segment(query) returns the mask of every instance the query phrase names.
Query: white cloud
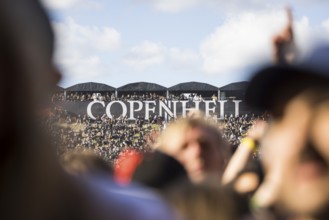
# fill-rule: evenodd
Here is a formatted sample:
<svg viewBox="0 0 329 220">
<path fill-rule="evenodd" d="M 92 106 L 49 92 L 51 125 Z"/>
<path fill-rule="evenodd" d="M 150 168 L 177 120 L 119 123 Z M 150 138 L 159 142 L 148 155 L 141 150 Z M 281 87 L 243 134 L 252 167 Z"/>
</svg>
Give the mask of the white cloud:
<svg viewBox="0 0 329 220">
<path fill-rule="evenodd" d="M 98 76 L 103 72 L 103 68 L 102 66 L 103 64 L 100 57 L 95 55 L 89 56 L 83 56 L 77 55 L 67 59 L 63 60 L 61 64 L 63 65 L 65 70 L 71 74 L 66 77 L 72 77 L 76 80 L 85 80 L 90 81 L 93 77 L 97 77 Z"/>
<path fill-rule="evenodd" d="M 271 39 L 286 25 L 286 17 L 284 12 L 270 11 L 265 12 L 249 13 L 243 13 L 238 16 L 230 17 L 223 25 L 219 27 L 202 42 L 200 47 L 200 51 L 203 61 L 203 70 L 207 73 L 219 74 L 220 73 L 234 73 L 235 71 L 242 70 L 247 68 L 270 60 L 272 51 L 271 44 Z M 310 34 L 313 31 L 310 26 L 307 18 L 305 17 L 294 23 L 294 27 L 297 44 L 302 50 L 307 47 L 310 43 L 308 42 Z"/>
<path fill-rule="evenodd" d="M 299 20 L 295 22 L 294 23 L 294 32 L 295 40 L 300 56 L 302 56 L 309 52 L 309 50 L 313 47 L 315 43 L 318 39 L 317 35 L 319 35 L 319 31 L 323 33 L 323 30 L 316 30 L 316 28 L 311 26 L 310 22 L 308 17 L 304 16 Z"/>
<path fill-rule="evenodd" d="M 175 48 L 170 48 L 169 53 L 170 58 L 173 66 L 174 68 L 183 69 L 188 69 L 193 66 L 194 66 L 194 64 L 200 60 L 199 54 L 189 49 L 182 49 L 174 47 Z"/>
<path fill-rule="evenodd" d="M 329 33 L 329 17 L 328 19 L 322 22 L 322 27 L 326 29 L 325 30 Z"/>
<path fill-rule="evenodd" d="M 95 50 L 110 51 L 116 49 L 120 46 L 120 42 L 121 38 L 120 33 L 115 29 L 110 27 L 86 26 L 79 24 L 72 18 L 68 18 L 63 22 L 54 22 L 54 27 L 59 41 L 60 47 L 63 43 L 66 47 L 71 45 L 81 48 L 89 50 L 91 49 Z"/>
<path fill-rule="evenodd" d="M 68 18 L 63 22 L 54 22 L 53 25 L 56 36 L 56 48 L 55 61 L 60 67 L 69 77 L 86 78 L 103 73 L 104 65 L 102 58 L 102 54 L 118 49 L 120 47 L 121 37 L 119 32 L 113 28 L 109 27 L 87 26 L 79 24 L 72 18 Z"/>
<path fill-rule="evenodd" d="M 128 54 L 126 54 L 123 60 L 124 63 L 130 65 L 139 70 L 143 70 L 151 66 L 162 63 L 164 60 L 165 52 L 165 48 L 159 43 L 152 42 L 148 41 L 145 41 L 139 45 L 135 46 L 131 48 Z"/>
<path fill-rule="evenodd" d="M 135 0 L 137 1 L 145 3 L 150 4 L 156 9 L 161 11 L 170 12 L 176 12 L 192 8 L 202 3 L 202 0 Z M 207 1 L 209 0 L 205 0 Z"/>
<path fill-rule="evenodd" d="M 277 6 L 282 7 L 288 4 L 293 5 L 312 5 L 325 2 L 325 0 L 280 0 L 269 2 L 271 1 L 257 0 L 229 0 L 231 1 L 225 0 L 136 0 L 135 1 L 150 5 L 157 10 L 168 12 L 178 12 L 186 10 L 204 6 L 208 7 L 213 8 L 222 12 L 234 11 L 238 10 L 239 11 L 243 11 L 253 9 L 262 9 L 270 7 Z"/>
<path fill-rule="evenodd" d="M 63 9 L 68 8 L 74 5 L 80 1 L 82 0 L 42 0 L 42 1 L 47 8 L 56 9 Z"/>
<path fill-rule="evenodd" d="M 42 0 L 42 1 L 47 8 L 60 10 L 67 9 L 71 8 L 75 6 L 88 5 L 93 5 L 95 6 L 99 4 L 94 0 Z"/>
</svg>

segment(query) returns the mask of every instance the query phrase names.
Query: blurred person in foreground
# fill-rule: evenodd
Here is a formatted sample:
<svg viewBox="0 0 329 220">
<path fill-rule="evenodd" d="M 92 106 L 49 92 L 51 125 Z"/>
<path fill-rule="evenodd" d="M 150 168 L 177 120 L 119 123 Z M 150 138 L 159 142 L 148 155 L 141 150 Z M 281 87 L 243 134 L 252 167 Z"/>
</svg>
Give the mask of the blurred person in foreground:
<svg viewBox="0 0 329 220">
<path fill-rule="evenodd" d="M 185 169 L 191 181 L 197 183 L 206 181 L 212 179 L 218 180 L 219 181 L 227 159 L 228 152 L 228 148 L 227 144 L 223 138 L 221 133 L 216 126 L 212 125 L 202 118 L 196 117 L 198 118 L 182 118 L 170 124 L 163 132 L 160 136 L 156 147 L 161 151 L 171 156 L 181 163 Z"/>
<path fill-rule="evenodd" d="M 257 120 L 251 128 L 246 132 L 246 136 L 244 137 L 228 163 L 226 168 L 223 174 L 222 184 L 231 186 L 237 192 L 241 194 L 248 195 L 248 197 L 252 196 L 259 186 L 263 180 L 263 176 L 262 167 L 259 160 L 259 156 L 258 141 L 263 135 L 266 130 L 267 126 L 267 122 L 261 120 Z"/>
<path fill-rule="evenodd" d="M 70 219 L 74 218 L 89 219 L 94 210 L 87 204 L 85 195 L 81 193 L 80 188 L 75 186 L 73 180 L 65 177 L 57 163 L 54 150 L 50 146 L 49 142 L 44 133 L 39 127 L 39 115 L 47 106 L 52 90 L 60 78 L 52 63 L 53 42 L 54 38 L 47 16 L 38 2 L 31 0 L 2 0 L 0 4 L 0 66 L 1 78 L 0 83 L 1 95 L 0 106 L 1 125 L 0 129 L 1 151 L 0 169 L 1 177 L 0 189 L 1 213 L 1 219 Z"/>
<path fill-rule="evenodd" d="M 92 151 L 86 151 L 82 152 L 72 152 L 65 154 L 61 160 L 61 164 L 66 172 L 67 172 L 72 175 L 79 176 L 90 177 L 94 175 L 109 175 L 109 176 L 113 175 L 113 167 Z"/>
<path fill-rule="evenodd" d="M 158 151 L 155 151 L 144 156 L 144 160 L 137 168 L 134 174 L 133 180 L 153 188 L 163 195 L 176 211 L 180 219 L 197 220 L 207 220 L 220 219 L 231 220 L 242 219 L 250 216 L 250 214 L 247 202 L 234 192 L 228 188 L 221 187 L 218 181 L 216 182 L 206 182 L 195 184 L 190 181 L 184 168 L 178 161 L 171 157 Z"/>
<path fill-rule="evenodd" d="M 127 190 L 118 187 L 107 178 L 94 179 L 89 182 L 79 181 L 68 175 L 60 168 L 54 151 L 47 136 L 40 127 L 40 113 L 49 106 L 51 95 L 60 77 L 53 64 L 54 37 L 48 17 L 37 0 L 1 0 L 0 5 L 0 69 L 1 75 L 0 86 L 1 92 L 0 109 L 1 125 L 0 129 L 1 151 L 0 169 L 1 179 L 0 187 L 1 219 L 115 219 L 119 220 L 138 219 L 173 219 L 170 210 L 160 198 L 146 189 L 137 188 Z"/>
<path fill-rule="evenodd" d="M 329 137 L 327 133 L 329 124 L 329 45 L 323 45 L 316 48 L 305 58 L 301 62 L 293 63 L 283 56 L 279 60 L 283 59 L 287 62 L 281 62 L 264 68 L 258 71 L 252 78 L 246 94 L 247 100 L 252 106 L 271 111 L 272 116 L 267 129 L 260 141 L 260 146 L 262 150 L 262 162 L 266 175 L 263 183 L 255 194 L 253 201 L 255 206 L 272 207 L 279 219 L 329 219 Z"/>
<path fill-rule="evenodd" d="M 143 161 L 137 166 L 135 171 L 133 175 L 133 181 L 145 185 L 154 189 L 164 194 L 166 189 L 172 186 L 175 186 L 177 182 L 184 181 L 188 181 L 187 173 L 182 165 L 176 160 L 172 157 L 158 151 L 153 151 L 155 152 L 150 152 L 144 155 Z"/>
<path fill-rule="evenodd" d="M 199 184 L 195 184 L 185 181 L 180 181 L 170 188 L 166 189 L 166 192 L 165 196 L 167 199 L 177 211 L 178 215 L 183 219 L 194 220 L 209 220 L 220 219 L 227 220 L 250 219 L 249 211 L 247 203 L 236 194 L 234 192 L 222 187 L 203 183 Z"/>
</svg>

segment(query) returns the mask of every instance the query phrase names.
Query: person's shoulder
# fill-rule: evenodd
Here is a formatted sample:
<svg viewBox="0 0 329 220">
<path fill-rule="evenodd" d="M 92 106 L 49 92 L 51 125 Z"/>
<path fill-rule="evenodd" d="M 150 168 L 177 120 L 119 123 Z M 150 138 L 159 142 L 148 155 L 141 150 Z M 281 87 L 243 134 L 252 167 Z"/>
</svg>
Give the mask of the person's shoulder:
<svg viewBox="0 0 329 220">
<path fill-rule="evenodd" d="M 171 208 L 160 195 L 153 191 L 149 189 L 142 186 L 136 184 L 132 184 L 125 186 L 121 186 L 117 184 L 110 178 L 97 178 L 90 182 L 91 186 L 97 191 L 95 199 L 98 201 L 96 203 L 107 204 L 104 208 L 110 209 L 109 214 L 114 211 L 114 213 L 122 219 L 138 219 L 149 220 L 153 219 L 162 220 L 172 220 L 177 219 L 174 214 L 173 210 Z"/>
</svg>

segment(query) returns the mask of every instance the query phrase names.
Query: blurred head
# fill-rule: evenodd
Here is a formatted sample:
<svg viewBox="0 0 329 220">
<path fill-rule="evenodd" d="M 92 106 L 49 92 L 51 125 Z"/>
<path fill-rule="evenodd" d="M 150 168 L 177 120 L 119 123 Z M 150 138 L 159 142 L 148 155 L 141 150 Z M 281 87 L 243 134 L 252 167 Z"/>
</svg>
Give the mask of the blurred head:
<svg viewBox="0 0 329 220">
<path fill-rule="evenodd" d="M 89 176 L 101 174 L 106 175 L 110 175 L 114 172 L 111 166 L 93 152 L 89 151 L 85 151 L 87 152 L 69 153 L 65 155 L 64 156 L 62 160 L 62 165 L 65 170 L 70 174 L 77 176 Z"/>
<path fill-rule="evenodd" d="M 54 45 L 54 37 L 48 17 L 38 1 L 34 0 L 3 0 L 0 4 L 0 73 L 1 71 L 0 90 L 1 95 L 0 102 L 2 106 L 0 109 L 0 119 L 2 123 L 0 130 L 0 136 L 2 137 L 4 132 L 15 133 L 10 129 L 17 119 L 21 125 L 29 118 L 33 118 L 35 113 L 39 111 L 40 107 L 44 107 L 45 102 L 49 102 L 51 92 L 54 88 L 60 77 L 53 65 L 52 60 Z M 3 130 L 4 126 L 9 129 Z"/>
<path fill-rule="evenodd" d="M 306 91 L 289 100 L 285 105 L 283 111 L 282 116 L 274 118 L 269 128 L 262 141 L 263 153 L 263 160 L 265 168 L 268 172 L 278 172 L 281 182 L 278 197 L 278 202 L 286 211 L 306 215 L 319 213 L 323 209 L 328 207 L 329 203 L 329 171 L 328 167 L 329 161 L 329 139 L 326 133 L 329 120 L 329 91 L 322 91 L 322 93 L 318 93 L 314 91 Z M 319 103 L 316 102 L 317 96 L 323 96 L 326 92 L 326 98 Z"/>
<path fill-rule="evenodd" d="M 179 180 L 183 179 L 187 179 L 187 174 L 183 166 L 177 161 L 173 158 L 169 156 L 158 151 L 157 151 L 143 155 L 143 160 L 140 165 L 139 164 L 133 175 L 133 180 L 147 186 L 161 191 L 165 189 L 169 186 L 176 183 Z"/>
<path fill-rule="evenodd" d="M 50 95 L 59 79 L 59 75 L 55 70 L 52 60 L 54 45 L 54 37 L 50 22 L 45 12 L 38 0 L 1 0 L 0 5 L 0 102 L 0 119 L 1 123 L 0 130 L 1 151 L 0 158 L 0 172 L 2 177 L 1 186 L 1 203 L 6 202 L 6 209 L 2 211 L 2 218 L 7 219 L 47 219 L 56 215 L 62 207 L 70 207 L 64 203 L 70 203 L 62 195 L 68 195 L 65 190 L 69 188 L 58 166 L 54 150 L 39 126 L 39 113 L 50 101 Z M 70 189 L 72 195 L 75 189 Z"/>
<path fill-rule="evenodd" d="M 5 0 L 1 2 L 0 25 L 1 33 L 0 37 L 1 53 L 1 60 L 5 60 L 4 67 L 7 74 L 2 75 L 2 80 L 9 82 L 16 80 L 11 83 L 11 95 L 17 95 L 12 91 L 19 89 L 28 89 L 28 93 L 23 95 L 32 96 L 39 101 L 43 100 L 45 93 L 54 89 L 60 77 L 58 73 L 55 69 L 52 61 L 54 48 L 54 35 L 48 18 L 45 12 L 37 0 Z M 21 36 L 24 32 L 24 37 Z"/>
<path fill-rule="evenodd" d="M 262 153 L 262 159 L 268 181 L 275 182 L 276 205 L 285 212 L 300 216 L 320 216 L 329 206 L 329 139 L 326 133 L 329 120 L 329 68 L 327 60 L 329 59 L 329 47 L 318 48 L 309 58 L 300 64 L 287 66 L 275 66 L 263 69 L 252 79 L 247 92 L 247 97 L 250 103 L 258 107 L 269 109 L 273 117 L 269 124 L 268 130 L 261 141 Z"/>
<path fill-rule="evenodd" d="M 194 108 L 196 109 L 192 109 L 188 112 L 187 117 L 195 119 L 201 119 L 205 117 L 204 112 L 201 111 L 201 110 Z"/>
<path fill-rule="evenodd" d="M 216 185 L 208 184 L 191 184 L 191 183 L 182 181 L 177 183 L 170 188 L 166 190 L 165 196 L 169 202 L 177 212 L 181 219 L 198 220 L 202 219 L 202 220 L 225 219 L 225 220 L 242 219 L 247 216 L 248 212 L 248 207 L 247 202 L 240 197 L 232 191 L 227 190 L 227 188 L 220 188 L 216 181 Z"/>
<path fill-rule="evenodd" d="M 220 131 L 215 127 L 202 119 L 184 118 L 186 119 L 181 119 L 169 125 L 165 131 L 161 135 L 159 139 L 159 149 L 164 152 L 173 157 L 183 165 L 187 172 L 190 179 L 195 182 L 200 182 L 212 177 L 220 177 L 223 170 L 226 159 L 226 143 L 222 138 Z"/>
</svg>

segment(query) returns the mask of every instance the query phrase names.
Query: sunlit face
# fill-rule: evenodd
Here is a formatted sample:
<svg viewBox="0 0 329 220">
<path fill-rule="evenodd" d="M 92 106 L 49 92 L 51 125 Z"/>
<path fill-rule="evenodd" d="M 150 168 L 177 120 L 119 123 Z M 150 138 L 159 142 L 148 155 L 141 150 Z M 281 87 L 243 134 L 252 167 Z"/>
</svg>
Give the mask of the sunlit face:
<svg viewBox="0 0 329 220">
<path fill-rule="evenodd" d="M 187 172 L 190 178 L 194 182 L 199 182 L 203 181 L 209 177 L 219 177 L 221 171 L 223 167 L 223 156 L 220 144 L 216 138 L 216 136 L 213 131 L 205 127 L 184 127 L 186 128 L 177 130 L 171 134 L 171 138 L 168 141 L 168 146 L 172 147 L 168 154 L 172 156 L 176 159 L 183 165 Z"/>
<path fill-rule="evenodd" d="M 286 104 L 282 118 L 274 120 L 264 138 L 262 142 L 263 152 L 263 161 L 268 174 L 273 173 L 277 173 L 281 183 L 279 189 L 278 202 L 286 211 L 300 214 L 301 215 L 310 215 L 317 213 L 329 204 L 329 171 L 328 167 L 329 157 L 329 104 L 316 104 L 312 103 L 312 97 L 306 94 L 302 94 L 292 99 Z"/>
</svg>

